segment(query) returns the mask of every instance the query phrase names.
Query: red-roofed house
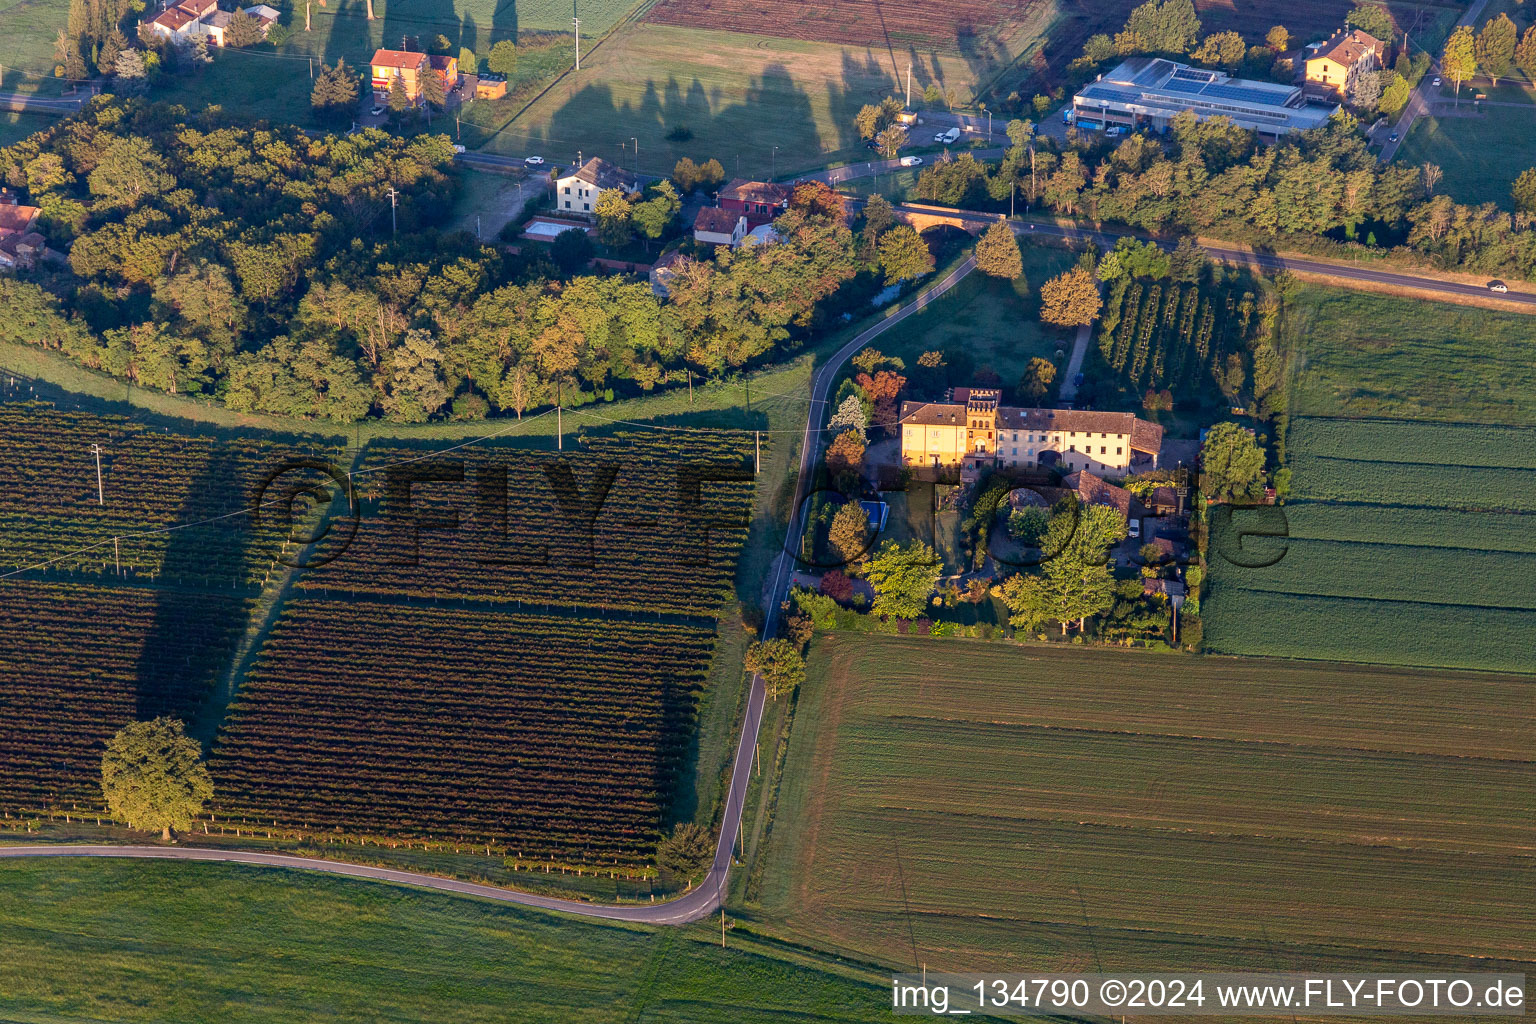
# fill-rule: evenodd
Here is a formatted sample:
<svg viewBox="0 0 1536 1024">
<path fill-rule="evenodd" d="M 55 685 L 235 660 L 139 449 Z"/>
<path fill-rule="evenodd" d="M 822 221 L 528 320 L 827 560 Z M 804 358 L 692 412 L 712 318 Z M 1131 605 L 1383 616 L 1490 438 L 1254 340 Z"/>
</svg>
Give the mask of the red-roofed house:
<svg viewBox="0 0 1536 1024">
<path fill-rule="evenodd" d="M 394 81 L 399 78 L 407 98 L 415 104 L 421 95 L 422 78 L 428 68 L 428 56 L 424 53 L 396 50 L 378 49 L 370 60 L 372 84 L 376 100 L 381 103 L 387 101 Z"/>
<path fill-rule="evenodd" d="M 731 246 L 738 245 L 747 232 L 747 221 L 745 216 L 737 212 L 717 207 L 705 207 L 698 212 L 693 227 L 693 235 L 696 242 L 703 244 Z"/>
<path fill-rule="evenodd" d="M 437 74 L 444 86 L 445 94 L 456 88 L 458 83 L 458 67 L 456 57 L 445 55 L 429 55 L 429 68 Z"/>
<path fill-rule="evenodd" d="M 723 209 L 736 212 L 746 217 L 749 230 L 771 222 L 787 210 L 793 191 L 792 186 L 774 183 L 737 179 L 730 182 L 719 194 L 719 206 Z"/>
</svg>

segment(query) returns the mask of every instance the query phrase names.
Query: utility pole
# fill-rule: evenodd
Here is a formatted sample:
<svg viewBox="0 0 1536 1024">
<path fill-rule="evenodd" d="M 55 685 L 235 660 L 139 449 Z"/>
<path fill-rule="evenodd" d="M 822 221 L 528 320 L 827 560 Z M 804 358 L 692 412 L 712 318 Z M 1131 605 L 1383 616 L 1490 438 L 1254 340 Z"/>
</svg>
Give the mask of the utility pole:
<svg viewBox="0 0 1536 1024">
<path fill-rule="evenodd" d="M 771 176 L 770 180 L 776 180 L 776 153 L 779 146 L 773 146 L 771 160 Z"/>
<path fill-rule="evenodd" d="M 905 109 L 910 109 L 911 77 L 912 66 L 909 61 L 906 77 Z"/>
<path fill-rule="evenodd" d="M 305 9 L 305 32 L 311 32 L 311 4 L 306 0 Z"/>
<path fill-rule="evenodd" d="M 690 406 L 692 405 L 694 400 L 693 393 L 693 385 L 691 373 L 691 368 L 686 368 L 689 388 L 689 396 Z"/>
<path fill-rule="evenodd" d="M 721 912 L 721 934 L 722 948 L 726 948 L 726 921 L 724 908 L 722 905 Z"/>
<path fill-rule="evenodd" d="M 639 173 L 638 160 L 638 139 L 632 136 L 630 141 L 634 143 L 635 159 L 635 172 L 638 178 Z"/>
<path fill-rule="evenodd" d="M 119 538 L 114 536 L 114 561 L 117 575 L 122 576 L 120 560 Z"/>
<path fill-rule="evenodd" d="M 581 67 L 580 62 L 579 29 L 580 20 L 579 17 L 573 17 L 573 21 L 575 37 L 575 70 L 579 71 Z"/>
<path fill-rule="evenodd" d="M 456 128 L 456 134 L 455 138 L 457 142 L 461 141 L 461 118 L 459 114 L 455 114 Z"/>
<path fill-rule="evenodd" d="M 391 202 L 392 224 L 392 237 L 397 233 L 396 208 L 397 192 L 391 184 L 388 192 Z"/>
<path fill-rule="evenodd" d="M 90 450 L 95 454 L 97 479 L 98 483 L 98 504 L 104 506 L 104 493 L 101 466 L 101 457 L 102 449 L 100 445 L 94 443 L 90 446 Z"/>
<path fill-rule="evenodd" d="M 760 474 L 760 430 L 754 430 L 754 475 Z"/>
<path fill-rule="evenodd" d="M 557 377 L 557 450 L 563 451 L 563 400 L 560 380 Z"/>
<path fill-rule="evenodd" d="M 314 78 L 313 67 L 313 59 L 312 57 L 308 59 L 309 69 L 309 76 L 312 82 Z"/>
</svg>

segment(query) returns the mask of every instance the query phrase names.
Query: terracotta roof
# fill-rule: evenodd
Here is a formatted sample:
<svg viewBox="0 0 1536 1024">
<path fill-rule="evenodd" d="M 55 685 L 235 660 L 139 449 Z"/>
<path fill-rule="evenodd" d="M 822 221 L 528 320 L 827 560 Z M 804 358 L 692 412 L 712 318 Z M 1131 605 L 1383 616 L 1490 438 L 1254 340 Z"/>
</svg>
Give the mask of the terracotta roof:
<svg viewBox="0 0 1536 1024">
<path fill-rule="evenodd" d="M 965 416 L 965 406 L 960 404 L 905 401 L 901 404 L 900 422 L 921 425 L 964 425 L 966 421 Z"/>
<path fill-rule="evenodd" d="M 1161 426 L 1137 418 L 1133 413 L 1000 406 L 997 410 L 998 429 L 1081 432 L 1128 435 L 1132 450 L 1153 454 L 1160 452 L 1163 434 Z M 957 400 L 949 403 L 903 402 L 899 420 L 921 425 L 965 424 L 966 401 L 972 389 L 956 388 L 952 397 Z"/>
<path fill-rule="evenodd" d="M 446 72 L 454 58 L 446 55 L 430 55 L 428 59 L 430 65 L 433 69 Z"/>
<path fill-rule="evenodd" d="M 1148 578 L 1144 580 L 1143 596 L 1150 596 L 1164 594 L 1166 581 L 1159 578 Z"/>
<path fill-rule="evenodd" d="M 173 7 L 166 10 L 151 19 L 151 24 L 155 24 L 174 32 L 178 31 L 196 20 L 194 15 L 178 7 Z"/>
<path fill-rule="evenodd" d="M 1130 441 L 1131 449 L 1156 455 L 1160 452 L 1162 444 L 1164 432 L 1161 426 L 1133 417 Z"/>
<path fill-rule="evenodd" d="M 1153 489 L 1149 499 L 1155 507 L 1176 507 L 1178 503 L 1177 493 L 1173 487 L 1161 486 Z"/>
<path fill-rule="evenodd" d="M 781 184 L 741 179 L 734 179 L 721 190 L 719 195 L 722 200 L 730 199 L 746 202 L 777 204 L 787 204 L 793 194 L 792 186 Z"/>
<path fill-rule="evenodd" d="M 36 218 L 40 211 L 39 207 L 24 205 L 12 205 L 0 204 L 0 233 L 25 233 Z"/>
<path fill-rule="evenodd" d="M 1358 29 L 1347 31 L 1341 30 L 1336 32 L 1323 43 L 1311 59 L 1329 59 L 1346 67 L 1352 67 L 1368 53 L 1374 52 L 1379 55 L 1383 52 L 1383 43 Z"/>
<path fill-rule="evenodd" d="M 1103 505 L 1114 508 L 1124 517 L 1130 517 L 1132 496 L 1128 490 L 1108 483 L 1101 478 L 1085 471 L 1079 471 L 1066 476 L 1063 481 L 1069 488 L 1075 491 L 1084 503 Z"/>
<path fill-rule="evenodd" d="M 742 215 L 736 212 L 714 207 L 705 207 L 700 210 L 694 222 L 694 231 L 729 235 L 733 235 Z"/>
<path fill-rule="evenodd" d="M 633 183 L 633 176 L 627 174 L 620 168 L 600 158 L 591 158 L 566 177 L 575 177 L 601 190 L 616 188 L 629 188 Z"/>
<path fill-rule="evenodd" d="M 427 58 L 426 54 L 413 52 L 384 49 L 380 49 L 375 52 L 370 62 L 371 66 L 380 67 L 387 67 L 416 70 L 420 68 Z"/>
<path fill-rule="evenodd" d="M 216 0 L 180 0 L 175 6 L 192 15 L 194 19 L 207 14 L 217 8 Z"/>
</svg>

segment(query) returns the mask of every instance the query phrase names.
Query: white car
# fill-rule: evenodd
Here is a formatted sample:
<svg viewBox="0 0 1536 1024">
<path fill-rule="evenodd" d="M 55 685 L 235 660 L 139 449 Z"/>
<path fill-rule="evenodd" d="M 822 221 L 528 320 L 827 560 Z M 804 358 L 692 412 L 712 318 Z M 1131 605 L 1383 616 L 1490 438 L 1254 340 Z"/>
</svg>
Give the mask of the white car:
<svg viewBox="0 0 1536 1024">
<path fill-rule="evenodd" d="M 1127 528 L 1128 538 L 1133 539 L 1139 539 L 1141 535 L 1141 523 L 1139 518 L 1130 518 L 1127 523 Z"/>
<path fill-rule="evenodd" d="M 1440 76 L 1435 76 L 1432 80 L 1432 86 L 1436 87 L 1440 87 L 1442 84 L 1442 80 Z"/>
<path fill-rule="evenodd" d="M 538 166 L 544 164 L 545 161 L 543 157 L 534 155 L 536 156 L 531 156 L 525 157 L 524 161 L 525 165 L 534 166 Z"/>
<path fill-rule="evenodd" d="M 904 167 L 915 167 L 923 164 L 923 159 L 919 156 L 905 156 L 900 158 L 900 165 Z"/>
<path fill-rule="evenodd" d="M 385 112 L 385 106 L 374 106 L 370 111 L 370 115 L 375 117 L 382 116 Z"/>
<path fill-rule="evenodd" d="M 1504 282 L 1495 280 L 1489 283 L 1488 287 L 1490 291 L 1498 293 L 1506 293 L 1509 291 L 1508 287 Z"/>
</svg>

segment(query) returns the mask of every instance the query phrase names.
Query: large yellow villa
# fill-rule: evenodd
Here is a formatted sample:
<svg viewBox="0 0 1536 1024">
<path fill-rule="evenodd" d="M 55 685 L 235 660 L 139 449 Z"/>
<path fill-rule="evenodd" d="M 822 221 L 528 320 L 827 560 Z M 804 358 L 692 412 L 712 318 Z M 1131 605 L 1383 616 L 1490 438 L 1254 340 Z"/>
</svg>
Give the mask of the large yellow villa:
<svg viewBox="0 0 1536 1024">
<path fill-rule="evenodd" d="M 1162 427 L 1126 413 L 1000 406 L 998 389 L 955 388 L 946 402 L 902 402 L 900 413 L 902 464 L 912 467 L 958 467 L 971 474 L 985 467 L 1058 466 L 1068 471 L 1082 470 L 1114 476 L 1156 468 L 1163 437 Z"/>
</svg>

